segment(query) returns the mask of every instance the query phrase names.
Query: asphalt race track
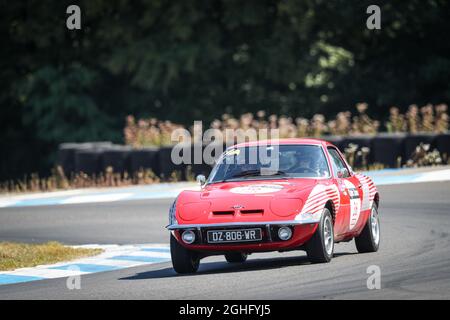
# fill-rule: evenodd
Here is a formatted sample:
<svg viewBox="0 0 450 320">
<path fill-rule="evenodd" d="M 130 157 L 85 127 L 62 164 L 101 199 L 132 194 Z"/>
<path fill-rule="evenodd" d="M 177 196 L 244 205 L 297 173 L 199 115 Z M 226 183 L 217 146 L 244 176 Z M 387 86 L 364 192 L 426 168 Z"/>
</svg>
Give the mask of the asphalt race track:
<svg viewBox="0 0 450 320">
<path fill-rule="evenodd" d="M 169 263 L 163 263 L 81 276 L 81 290 L 68 290 L 64 278 L 0 286 L 0 299 L 450 299 L 450 182 L 436 182 L 386 186 L 379 187 L 381 199 L 380 217 L 381 221 L 381 245 L 378 253 L 358 254 L 353 242 L 335 245 L 335 257 L 331 263 L 312 265 L 307 261 L 304 252 L 255 254 L 243 265 L 230 265 L 221 257 L 213 257 L 203 260 L 199 271 L 196 275 L 177 276 Z M 56 240 L 69 244 L 103 243 L 108 244 L 149 243 L 168 243 L 168 232 L 163 228 L 167 223 L 167 212 L 172 200 L 141 200 L 112 203 L 12 208 L 0 208 L 0 241 L 18 241 L 37 242 Z M 367 268 L 372 265 L 379 266 L 381 271 L 381 289 L 368 290 L 366 283 L 368 277 Z"/>
</svg>

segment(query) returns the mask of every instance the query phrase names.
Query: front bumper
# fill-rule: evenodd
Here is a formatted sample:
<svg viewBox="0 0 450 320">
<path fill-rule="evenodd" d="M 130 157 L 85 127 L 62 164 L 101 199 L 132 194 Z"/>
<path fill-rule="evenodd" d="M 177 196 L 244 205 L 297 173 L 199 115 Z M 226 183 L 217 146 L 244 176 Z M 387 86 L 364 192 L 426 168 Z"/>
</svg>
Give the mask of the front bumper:
<svg viewBox="0 0 450 320">
<path fill-rule="evenodd" d="M 171 224 L 165 227 L 169 230 L 194 229 L 200 228 L 219 227 L 224 227 L 231 226 L 229 227 L 242 226 L 246 227 L 251 226 L 268 226 L 275 225 L 288 226 L 316 224 L 320 221 L 320 217 L 308 217 L 307 219 L 303 218 L 300 220 L 288 220 L 260 222 L 225 222 L 221 223 L 199 224 Z"/>
<path fill-rule="evenodd" d="M 307 241 L 314 233 L 317 226 L 317 222 L 306 223 L 303 221 L 294 220 L 292 221 L 251 222 L 216 223 L 214 224 L 180 224 L 166 226 L 171 231 L 181 245 L 191 250 L 220 253 L 221 252 L 234 251 L 249 252 L 279 251 L 296 249 Z M 207 242 L 207 232 L 212 230 L 241 229 L 246 229 L 248 228 L 261 228 L 262 234 L 262 240 L 252 242 L 216 243 L 212 244 Z M 278 238 L 278 229 L 283 226 L 287 226 L 291 228 L 293 232 L 292 236 L 289 240 L 283 241 Z M 184 243 L 181 239 L 181 233 L 185 230 L 191 230 L 195 232 L 196 236 L 195 242 L 191 244 Z"/>
</svg>

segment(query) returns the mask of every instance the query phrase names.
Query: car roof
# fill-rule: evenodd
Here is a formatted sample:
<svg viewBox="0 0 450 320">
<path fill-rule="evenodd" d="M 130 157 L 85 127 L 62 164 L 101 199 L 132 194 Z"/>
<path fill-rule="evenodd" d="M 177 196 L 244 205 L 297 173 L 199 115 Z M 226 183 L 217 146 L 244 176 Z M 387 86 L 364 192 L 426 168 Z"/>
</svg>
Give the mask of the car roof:
<svg viewBox="0 0 450 320">
<path fill-rule="evenodd" d="M 320 139 L 308 138 L 285 138 L 281 139 L 275 139 L 271 140 L 269 139 L 265 140 L 251 141 L 237 144 L 230 147 L 232 148 L 243 147 L 247 147 L 263 145 L 290 145 L 294 144 L 303 145 L 314 145 L 333 146 L 330 142 Z"/>
</svg>

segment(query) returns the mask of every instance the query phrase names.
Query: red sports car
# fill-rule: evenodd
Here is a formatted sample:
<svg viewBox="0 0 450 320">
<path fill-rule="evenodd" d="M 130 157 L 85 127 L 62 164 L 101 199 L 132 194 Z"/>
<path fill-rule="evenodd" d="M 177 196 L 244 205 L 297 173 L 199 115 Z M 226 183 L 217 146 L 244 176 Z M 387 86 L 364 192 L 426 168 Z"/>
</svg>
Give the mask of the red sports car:
<svg viewBox="0 0 450 320">
<path fill-rule="evenodd" d="M 329 142 L 313 139 L 282 139 L 242 143 L 229 148 L 220 156 L 207 181 L 203 175 L 198 178 L 202 186 L 200 191 L 183 191 L 171 206 L 169 215 L 170 223 L 167 227 L 171 232 L 171 256 L 174 269 L 179 273 L 196 273 L 201 258 L 212 255 L 224 255 L 229 263 L 242 263 L 247 259 L 247 255 L 255 252 L 305 250 L 312 263 L 328 262 L 333 258 L 334 244 L 338 242 L 348 242 L 354 238 L 358 252 L 374 252 L 378 250 L 380 239 L 380 231 L 378 213 L 379 195 L 376 187 L 370 177 L 354 173 L 339 150 Z"/>
</svg>

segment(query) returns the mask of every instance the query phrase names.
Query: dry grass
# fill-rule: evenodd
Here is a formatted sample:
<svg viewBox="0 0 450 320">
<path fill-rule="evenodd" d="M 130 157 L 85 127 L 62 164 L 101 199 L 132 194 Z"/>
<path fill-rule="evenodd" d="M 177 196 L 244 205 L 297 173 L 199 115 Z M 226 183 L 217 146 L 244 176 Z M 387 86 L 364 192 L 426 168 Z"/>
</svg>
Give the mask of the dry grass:
<svg viewBox="0 0 450 320">
<path fill-rule="evenodd" d="M 364 168 L 361 170 L 372 171 L 381 170 L 386 168 L 385 165 L 384 165 L 380 163 L 375 163 L 370 165 L 366 168 Z"/>
<path fill-rule="evenodd" d="M 235 143 L 235 137 L 239 138 L 240 133 L 232 134 L 227 134 L 227 129 L 237 130 L 260 129 L 278 129 L 280 138 L 311 137 L 322 137 L 327 134 L 345 136 L 374 135 L 383 129 L 380 120 L 372 119 L 368 114 L 368 103 L 357 103 L 353 111 L 347 111 L 339 112 L 333 119 L 327 120 L 323 114 L 316 114 L 310 119 L 304 118 L 299 115 L 295 117 L 273 114 L 268 116 L 262 109 L 255 114 L 245 113 L 236 118 L 229 114 L 223 114 L 220 119 L 216 119 L 210 123 L 209 127 L 221 133 L 226 143 Z M 412 133 L 425 132 L 444 133 L 449 129 L 449 122 L 448 107 L 445 103 L 434 106 L 430 104 L 421 107 L 412 104 L 404 114 L 399 108 L 394 106 L 390 108 L 389 120 L 384 125 L 387 132 L 407 132 Z M 189 130 L 191 137 L 195 137 L 196 127 L 186 128 L 179 124 L 154 118 L 148 119 L 136 119 L 131 115 L 126 118 L 126 125 L 124 129 L 125 144 L 138 148 L 148 146 L 172 145 L 176 142 L 171 140 L 171 135 L 175 130 L 184 128 Z M 196 137 L 201 138 L 201 133 Z M 191 139 L 186 135 L 185 139 Z"/>
<path fill-rule="evenodd" d="M 52 171 L 51 175 L 45 178 L 41 177 L 37 174 L 33 174 L 26 176 L 22 179 L 13 181 L 0 182 L 0 194 L 32 193 L 33 192 L 48 192 L 62 190 L 67 190 L 85 188 L 95 188 L 118 187 L 137 185 L 146 185 L 160 182 L 160 178 L 156 176 L 152 170 L 148 169 L 141 169 L 131 175 L 125 172 L 124 174 L 114 172 L 112 167 L 108 167 L 105 171 L 97 175 L 88 175 L 82 172 L 70 174 L 70 177 L 66 177 L 61 166 L 57 166 Z"/>
<path fill-rule="evenodd" d="M 76 248 L 65 246 L 57 242 L 49 242 L 41 244 L 11 243 L 13 242 L 0 242 L 0 271 L 12 270 L 27 267 L 33 267 L 38 265 L 55 263 L 95 255 L 101 253 L 102 249 L 94 249 Z"/>
</svg>

